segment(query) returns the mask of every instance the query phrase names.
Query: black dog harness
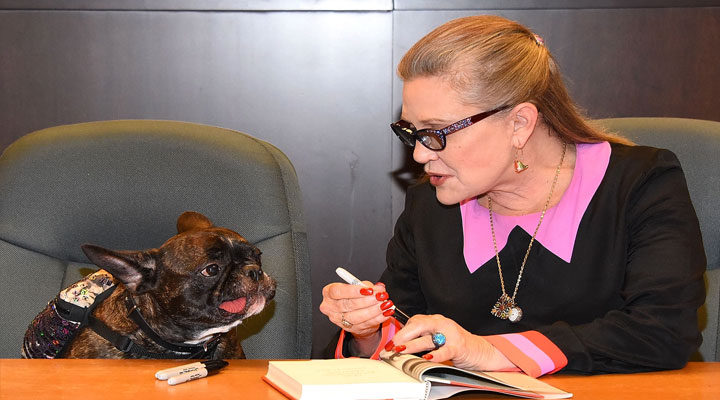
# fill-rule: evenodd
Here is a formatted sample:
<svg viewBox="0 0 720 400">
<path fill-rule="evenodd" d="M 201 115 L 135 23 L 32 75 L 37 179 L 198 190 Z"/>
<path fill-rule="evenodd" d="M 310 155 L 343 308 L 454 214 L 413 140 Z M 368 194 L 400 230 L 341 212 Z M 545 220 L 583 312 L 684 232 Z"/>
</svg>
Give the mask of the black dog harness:
<svg viewBox="0 0 720 400">
<path fill-rule="evenodd" d="M 199 345 L 190 345 L 173 343 L 165 340 L 156 333 L 143 318 L 131 296 L 126 296 L 124 301 L 128 309 L 128 317 L 135 322 L 144 333 L 157 344 L 169 351 L 181 354 L 165 353 L 155 353 L 147 351 L 144 347 L 140 346 L 127 336 L 122 335 L 109 328 L 105 323 L 91 315 L 89 317 L 89 327 L 101 336 L 113 344 L 119 350 L 125 353 L 131 353 L 143 358 L 164 359 L 187 359 L 212 358 L 219 341 L 221 335 L 216 335 L 208 341 Z"/>
<path fill-rule="evenodd" d="M 152 329 L 139 312 L 138 308 L 131 296 L 127 295 L 124 300 L 128 312 L 128 316 L 154 342 L 170 352 L 166 353 L 155 353 L 149 351 L 128 337 L 114 331 L 92 314 L 94 309 L 114 292 L 117 287 L 112 278 L 107 272 L 100 270 L 64 290 L 54 299 L 47 306 L 31 323 L 25 335 L 22 352 L 23 358 L 54 358 L 61 357 L 79 331 L 87 326 L 114 345 L 120 351 L 141 358 L 168 359 L 188 359 L 213 358 L 220 338 L 219 334 L 204 343 L 196 345 L 179 344 L 166 341 Z"/>
</svg>

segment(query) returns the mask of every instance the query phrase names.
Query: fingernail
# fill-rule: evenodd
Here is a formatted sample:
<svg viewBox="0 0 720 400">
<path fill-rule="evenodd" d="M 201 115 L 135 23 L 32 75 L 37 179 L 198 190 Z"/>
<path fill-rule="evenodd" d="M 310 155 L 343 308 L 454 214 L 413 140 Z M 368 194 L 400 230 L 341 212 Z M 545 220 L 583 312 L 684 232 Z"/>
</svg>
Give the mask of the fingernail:
<svg viewBox="0 0 720 400">
<path fill-rule="evenodd" d="M 385 287 L 385 284 L 381 282 L 378 282 L 374 285 Z"/>
<path fill-rule="evenodd" d="M 392 309 L 388 309 L 384 311 L 383 310 L 383 315 L 386 316 L 391 316 L 395 313 L 395 309 L 394 309 L 390 308 Z"/>
<path fill-rule="evenodd" d="M 386 310 L 392 307 L 394 304 L 392 300 L 388 300 L 384 302 L 380 305 L 380 307 L 382 310 Z"/>
<path fill-rule="evenodd" d="M 427 360 L 431 360 L 433 357 L 433 355 L 428 353 L 424 355 L 421 357 Z"/>
<path fill-rule="evenodd" d="M 375 297 L 379 301 L 387 300 L 389 297 L 388 293 L 386 292 L 378 292 Z"/>
<path fill-rule="evenodd" d="M 406 347 L 405 345 L 399 345 L 394 348 L 394 351 L 398 353 L 403 351 L 407 348 Z"/>
<path fill-rule="evenodd" d="M 391 340 L 385 345 L 384 349 L 387 351 L 391 351 L 394 347 L 394 344 L 392 340 Z"/>
<path fill-rule="evenodd" d="M 360 294 L 363 295 L 368 296 L 373 294 L 373 289 L 371 288 L 364 288 L 360 289 Z"/>
</svg>

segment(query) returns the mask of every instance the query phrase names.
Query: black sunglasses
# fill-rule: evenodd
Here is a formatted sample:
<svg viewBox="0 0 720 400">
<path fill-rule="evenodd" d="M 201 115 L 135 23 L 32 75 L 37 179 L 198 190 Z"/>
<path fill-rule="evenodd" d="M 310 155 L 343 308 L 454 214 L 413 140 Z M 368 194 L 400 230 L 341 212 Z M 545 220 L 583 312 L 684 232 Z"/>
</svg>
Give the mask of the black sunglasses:
<svg viewBox="0 0 720 400">
<path fill-rule="evenodd" d="M 503 106 L 495 109 L 477 114 L 454 123 L 444 128 L 438 130 L 430 129 L 423 129 L 417 130 L 414 125 L 409 122 L 402 120 L 392 123 L 390 126 L 393 131 L 403 143 L 411 147 L 415 146 L 417 140 L 427 148 L 434 151 L 439 151 L 444 149 L 446 145 L 446 136 L 465 128 L 509 107 L 510 106 Z"/>
</svg>

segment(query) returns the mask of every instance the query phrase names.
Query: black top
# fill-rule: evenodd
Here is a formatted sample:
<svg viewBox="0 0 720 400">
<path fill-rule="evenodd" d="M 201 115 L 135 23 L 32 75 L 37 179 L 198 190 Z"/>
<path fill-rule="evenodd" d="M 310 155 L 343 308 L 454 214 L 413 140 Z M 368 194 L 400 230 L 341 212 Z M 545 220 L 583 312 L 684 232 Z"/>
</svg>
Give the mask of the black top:
<svg viewBox="0 0 720 400">
<path fill-rule="evenodd" d="M 568 359 L 568 365 L 562 370 L 588 373 L 609 372 L 629 372 L 683 367 L 701 342 L 696 312 L 704 301 L 703 274 L 706 264 L 699 226 L 680 164 L 671 151 L 639 146 L 613 145 L 607 170 L 580 223 L 570 264 L 565 262 L 536 241 L 531 250 L 516 299 L 523 312 L 523 319 L 516 324 L 491 316 L 490 311 L 501 294 L 497 264 L 493 257 L 471 275 L 464 260 L 462 223 L 459 205 L 445 206 L 437 201 L 434 188 L 426 182 L 409 189 L 404 210 L 397 223 L 387 250 L 387 268 L 380 278 L 395 304 L 408 314 L 441 314 L 454 320 L 474 334 L 485 335 L 537 330 L 546 336 L 561 349 Z M 518 272 L 531 237 L 517 226 L 509 235 L 508 243 L 500 252 L 507 293 L 512 295 Z"/>
</svg>

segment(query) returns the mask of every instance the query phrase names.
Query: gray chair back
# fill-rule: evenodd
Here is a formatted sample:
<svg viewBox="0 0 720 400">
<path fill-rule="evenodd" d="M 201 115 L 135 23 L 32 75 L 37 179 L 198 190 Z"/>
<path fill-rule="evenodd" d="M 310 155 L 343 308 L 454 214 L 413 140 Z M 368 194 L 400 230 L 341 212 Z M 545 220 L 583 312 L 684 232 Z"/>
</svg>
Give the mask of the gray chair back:
<svg viewBox="0 0 720 400">
<path fill-rule="evenodd" d="M 631 139 L 638 144 L 670 149 L 678 156 L 685 174 L 690 194 L 699 219 L 707 260 L 706 285 L 707 295 L 705 304 L 698 314 L 704 340 L 697 355 L 693 356 L 693 360 L 720 361 L 720 266 L 720 122 L 677 118 L 617 118 L 598 120 L 600 124 L 608 129 Z"/>
<path fill-rule="evenodd" d="M 32 318 L 62 289 L 98 267 L 90 264 L 79 247 L 85 242 L 116 249 L 143 249 L 157 247 L 174 234 L 177 217 L 185 210 L 202 212 L 217 225 L 235 230 L 262 249 L 263 269 L 278 281 L 277 296 L 261 314 L 249 318 L 238 327 L 247 358 L 309 358 L 311 349 L 311 286 L 306 231 L 302 213 L 301 196 L 295 171 L 287 157 L 274 146 L 243 133 L 211 126 L 172 121 L 126 120 L 95 122 L 49 128 L 26 135 L 9 146 L 0 157 L 0 307 L 2 311 L 2 329 L 0 333 L 0 357 L 9 358 L 19 357 L 23 335 Z"/>
</svg>

